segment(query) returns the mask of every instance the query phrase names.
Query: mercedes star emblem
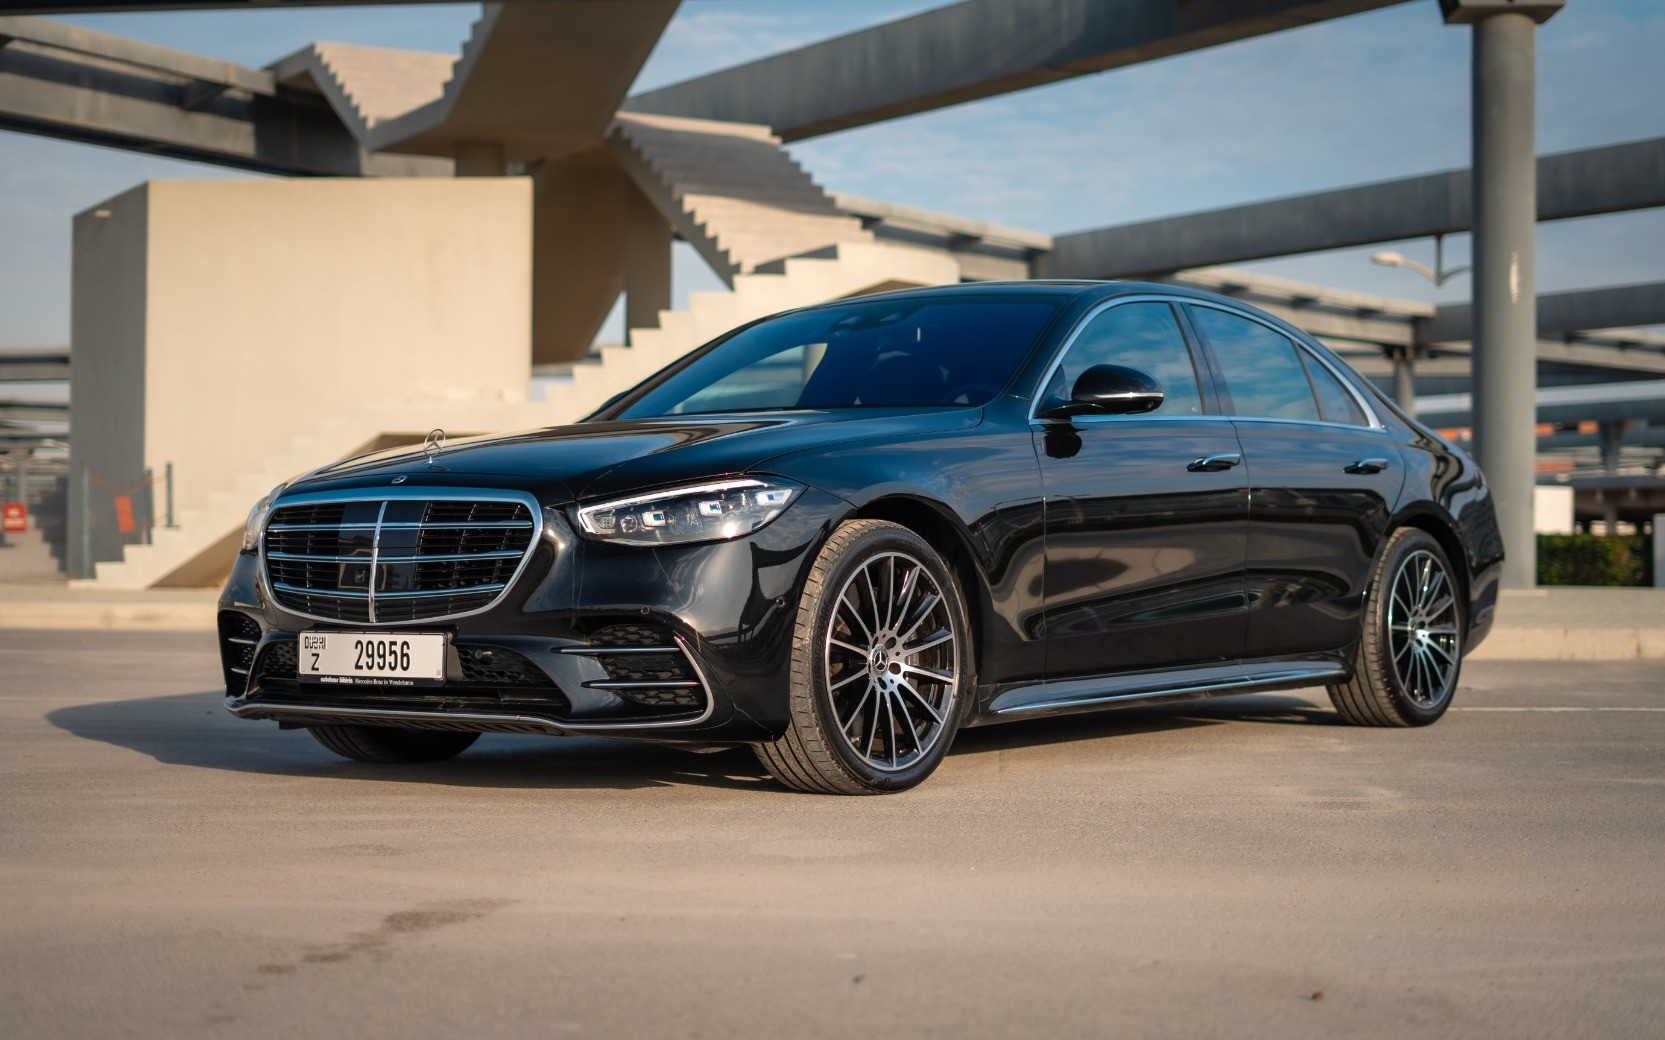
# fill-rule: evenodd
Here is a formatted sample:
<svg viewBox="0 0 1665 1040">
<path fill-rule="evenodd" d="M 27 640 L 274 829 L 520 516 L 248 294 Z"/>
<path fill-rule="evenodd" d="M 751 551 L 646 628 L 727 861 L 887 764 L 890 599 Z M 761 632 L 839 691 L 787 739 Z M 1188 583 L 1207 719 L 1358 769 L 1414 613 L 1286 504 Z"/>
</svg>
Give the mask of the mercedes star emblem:
<svg viewBox="0 0 1665 1040">
<path fill-rule="evenodd" d="M 436 456 L 438 455 L 445 445 L 446 437 L 444 430 L 440 428 L 435 428 L 429 432 L 423 446 L 423 450 L 426 456 L 428 465 L 432 465 Z"/>
</svg>

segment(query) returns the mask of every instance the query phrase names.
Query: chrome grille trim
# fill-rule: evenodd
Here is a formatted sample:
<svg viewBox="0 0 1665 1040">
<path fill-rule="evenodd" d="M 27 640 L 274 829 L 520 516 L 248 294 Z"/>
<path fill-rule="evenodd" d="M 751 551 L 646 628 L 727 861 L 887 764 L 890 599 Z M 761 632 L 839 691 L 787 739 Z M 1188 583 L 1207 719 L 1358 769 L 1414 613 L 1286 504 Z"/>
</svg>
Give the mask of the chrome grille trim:
<svg viewBox="0 0 1665 1040">
<path fill-rule="evenodd" d="M 384 499 L 380 505 L 372 540 L 369 575 L 366 598 L 368 617 L 372 626 L 377 621 L 375 597 L 374 592 L 379 576 L 379 561 L 382 527 L 387 508 L 387 503 Z"/>
<path fill-rule="evenodd" d="M 286 524 L 269 522 L 261 534 L 259 578 L 265 592 L 278 608 L 296 616 L 336 625 L 363 627 L 396 627 L 429 624 L 478 614 L 495 608 L 524 573 L 543 535 L 542 508 L 531 493 L 498 489 L 395 487 L 290 495 L 273 504 L 272 518 L 291 507 L 372 503 L 379 505 L 376 522 Z M 507 579 L 454 588 L 387 591 L 374 588 L 385 566 L 393 564 L 460 563 L 471 561 L 505 561 L 519 557 L 519 562 Z M 382 554 L 382 533 L 393 530 L 491 530 L 528 530 L 526 549 L 424 554 L 393 548 L 394 554 Z M 466 521 L 445 520 L 429 523 L 386 520 L 391 502 L 506 503 L 525 507 L 530 519 Z M 362 563 L 370 566 L 370 588 L 364 591 L 334 588 L 313 588 L 274 580 L 271 568 L 273 562 L 301 564 Z M 269 533 L 308 532 L 370 532 L 370 555 L 269 552 Z M 440 597 L 489 598 L 485 603 L 449 613 L 426 614 L 406 620 L 380 620 L 377 606 L 391 613 L 419 612 L 417 604 Z M 362 602 L 366 618 L 348 618 L 312 613 L 294 601 L 298 598 Z"/>
<path fill-rule="evenodd" d="M 428 523 L 395 522 L 385 523 L 367 523 L 359 522 L 336 524 L 268 524 L 267 531 L 349 530 L 402 529 L 517 529 L 537 526 L 533 522 L 515 520 L 511 521 L 482 521 L 477 523 L 450 521 L 439 521 Z M 460 499 L 450 497 L 426 496 L 434 501 L 479 500 L 474 498 Z M 372 499 L 356 498 L 342 501 L 376 501 Z M 298 503 L 285 501 L 284 506 Z"/>
<path fill-rule="evenodd" d="M 403 555 L 380 555 L 379 562 L 445 562 L 450 561 L 516 558 L 523 554 L 519 550 L 470 553 Z M 369 559 L 363 555 L 305 554 L 272 551 L 268 553 L 268 559 L 296 562 L 360 562 Z"/>
<path fill-rule="evenodd" d="M 384 600 L 416 599 L 443 596 L 455 596 L 474 595 L 500 591 L 509 587 L 504 583 L 491 583 L 450 589 L 421 590 L 379 593 L 376 598 Z M 312 589 L 280 582 L 273 582 L 273 589 L 298 595 L 346 599 L 371 599 L 370 593 L 351 590 Z"/>
</svg>

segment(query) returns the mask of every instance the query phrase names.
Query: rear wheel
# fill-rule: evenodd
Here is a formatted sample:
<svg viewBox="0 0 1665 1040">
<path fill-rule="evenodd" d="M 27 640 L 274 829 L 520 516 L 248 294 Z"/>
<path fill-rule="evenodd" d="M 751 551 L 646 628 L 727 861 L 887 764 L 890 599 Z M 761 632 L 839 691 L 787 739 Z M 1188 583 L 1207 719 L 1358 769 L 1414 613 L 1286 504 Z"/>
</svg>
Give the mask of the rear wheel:
<svg viewBox="0 0 1665 1040">
<path fill-rule="evenodd" d="M 971 688 L 971 632 L 961 593 L 943 560 L 925 540 L 906 528 L 876 519 L 846 522 L 830 538 L 813 565 L 800 603 L 794 638 L 789 697 L 790 723 L 779 740 L 754 746 L 761 762 L 781 783 L 804 792 L 867 795 L 904 790 L 924 781 L 943 759 L 953 739 Z"/>
<path fill-rule="evenodd" d="M 475 742 L 481 734 L 468 732 L 411 730 L 386 727 L 350 725 L 325 725 L 308 728 L 311 735 L 326 748 L 349 759 L 373 763 L 420 763 L 444 760 L 460 754 Z"/>
<path fill-rule="evenodd" d="M 1370 585 L 1353 675 L 1348 681 L 1328 687 L 1333 706 L 1352 724 L 1378 726 L 1421 726 L 1437 721 L 1449 707 L 1458 682 L 1462 653 L 1463 618 L 1459 590 L 1450 563 L 1436 540 L 1420 529 L 1404 528 L 1391 535 Z"/>
</svg>

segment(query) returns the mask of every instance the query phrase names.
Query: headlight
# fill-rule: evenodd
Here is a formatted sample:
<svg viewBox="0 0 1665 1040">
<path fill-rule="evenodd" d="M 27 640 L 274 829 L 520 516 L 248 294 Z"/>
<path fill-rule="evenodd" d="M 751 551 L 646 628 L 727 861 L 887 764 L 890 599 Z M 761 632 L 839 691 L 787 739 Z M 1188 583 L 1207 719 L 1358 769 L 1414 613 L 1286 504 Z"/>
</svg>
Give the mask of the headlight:
<svg viewBox="0 0 1665 1040">
<path fill-rule="evenodd" d="M 258 549 L 259 539 L 273 500 L 283 491 L 287 484 L 280 484 L 256 503 L 249 513 L 246 520 L 241 549 L 242 553 L 255 553 Z"/>
<path fill-rule="evenodd" d="M 776 478 L 755 479 L 741 478 L 671 490 L 583 507 L 576 510 L 578 525 L 585 534 L 606 541 L 645 545 L 673 544 L 735 538 L 760 529 L 781 514 L 802 490 L 803 486 Z"/>
</svg>

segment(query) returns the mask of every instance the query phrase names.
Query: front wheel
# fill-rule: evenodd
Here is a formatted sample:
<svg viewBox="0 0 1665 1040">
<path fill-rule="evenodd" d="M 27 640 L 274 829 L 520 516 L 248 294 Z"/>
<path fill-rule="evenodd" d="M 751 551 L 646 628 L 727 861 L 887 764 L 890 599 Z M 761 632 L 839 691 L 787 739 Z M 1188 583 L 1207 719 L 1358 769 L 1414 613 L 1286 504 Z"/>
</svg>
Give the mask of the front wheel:
<svg viewBox="0 0 1665 1040">
<path fill-rule="evenodd" d="M 1437 541 L 1424 531 L 1404 527 L 1390 536 L 1369 587 L 1353 675 L 1348 681 L 1327 687 L 1333 704 L 1346 721 L 1359 725 L 1405 727 L 1427 725 L 1439 719 L 1449 707 L 1458 681 L 1462 656 L 1463 608 L 1451 565 Z"/>
<path fill-rule="evenodd" d="M 386 764 L 436 762 L 456 756 L 472 745 L 479 738 L 480 733 L 413 730 L 385 727 L 353 725 L 321 725 L 308 728 L 311 735 L 323 746 L 340 755 L 357 761 Z"/>
<path fill-rule="evenodd" d="M 799 606 L 791 663 L 788 728 L 778 740 L 754 746 L 761 763 L 784 785 L 810 793 L 867 794 L 900 791 L 915 786 L 932 773 L 948 751 L 972 688 L 971 628 L 960 590 L 940 555 L 922 537 L 898 525 L 878 520 L 855 520 L 836 530 L 813 563 Z"/>
</svg>

